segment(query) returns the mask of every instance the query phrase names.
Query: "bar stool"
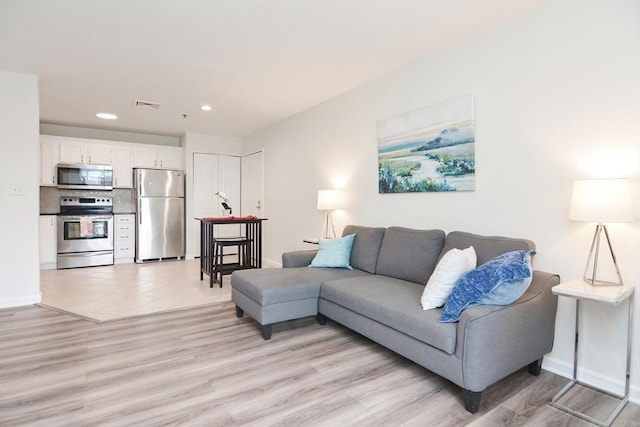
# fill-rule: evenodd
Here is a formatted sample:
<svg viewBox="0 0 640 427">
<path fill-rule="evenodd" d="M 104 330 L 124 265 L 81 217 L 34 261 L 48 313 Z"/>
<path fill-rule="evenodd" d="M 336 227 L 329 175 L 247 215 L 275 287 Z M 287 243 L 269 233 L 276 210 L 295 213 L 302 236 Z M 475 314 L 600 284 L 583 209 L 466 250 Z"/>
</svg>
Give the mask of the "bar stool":
<svg viewBox="0 0 640 427">
<path fill-rule="evenodd" d="M 213 287 L 213 283 L 214 281 L 219 283 L 220 287 L 222 287 L 223 275 L 231 273 L 236 270 L 247 268 L 250 268 L 249 257 L 249 246 L 251 241 L 252 240 L 242 236 L 236 237 L 214 238 L 213 244 L 214 248 L 213 258 L 214 264 L 210 283 L 210 287 Z M 224 247 L 236 247 L 238 252 L 238 262 L 232 263 L 224 263 Z"/>
</svg>

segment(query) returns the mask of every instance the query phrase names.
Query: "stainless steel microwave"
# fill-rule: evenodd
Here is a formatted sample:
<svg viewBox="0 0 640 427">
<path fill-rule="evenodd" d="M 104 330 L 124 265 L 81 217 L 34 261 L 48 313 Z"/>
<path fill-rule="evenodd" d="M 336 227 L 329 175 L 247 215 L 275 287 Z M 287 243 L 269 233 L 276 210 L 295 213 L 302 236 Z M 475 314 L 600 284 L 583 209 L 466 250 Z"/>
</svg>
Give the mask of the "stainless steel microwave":
<svg viewBox="0 0 640 427">
<path fill-rule="evenodd" d="M 113 190 L 113 171 L 112 166 L 108 165 L 86 164 L 57 164 L 57 187 L 61 189 L 76 189 L 99 190 Z"/>
</svg>

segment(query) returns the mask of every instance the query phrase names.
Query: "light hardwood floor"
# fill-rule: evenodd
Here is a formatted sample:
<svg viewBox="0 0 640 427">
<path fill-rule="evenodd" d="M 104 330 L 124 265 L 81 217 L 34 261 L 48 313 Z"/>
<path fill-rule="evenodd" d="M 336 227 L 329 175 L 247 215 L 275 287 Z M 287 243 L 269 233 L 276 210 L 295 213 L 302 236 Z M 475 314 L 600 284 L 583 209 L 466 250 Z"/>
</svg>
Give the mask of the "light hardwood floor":
<svg viewBox="0 0 640 427">
<path fill-rule="evenodd" d="M 180 425 L 199 426 L 247 425 L 252 426 L 333 426 L 344 425 L 367 426 L 590 426 L 546 404 L 566 380 L 544 371 L 536 378 L 521 370 L 484 392 L 480 411 L 473 415 L 463 410 L 461 389 L 451 383 L 333 322 L 323 327 L 310 318 L 275 324 L 272 341 L 262 341 L 260 327 L 249 317 L 236 319 L 233 303 L 227 302 L 203 307 L 98 324 L 36 306 L 0 310 L 0 426 L 124 426 Z M 614 423 L 616 427 L 639 425 L 640 411 L 637 405 L 629 404 Z M 602 403 L 579 392 L 573 399 L 579 404 L 600 412 Z"/>
</svg>

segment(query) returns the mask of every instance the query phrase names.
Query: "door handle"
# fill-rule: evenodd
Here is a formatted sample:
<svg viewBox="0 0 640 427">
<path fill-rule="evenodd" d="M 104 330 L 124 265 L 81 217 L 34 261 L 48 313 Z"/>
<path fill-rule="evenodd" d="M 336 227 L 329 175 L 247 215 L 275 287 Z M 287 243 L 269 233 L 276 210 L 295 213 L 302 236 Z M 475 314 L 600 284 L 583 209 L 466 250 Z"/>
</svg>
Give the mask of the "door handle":
<svg viewBox="0 0 640 427">
<path fill-rule="evenodd" d="M 139 201 L 138 214 L 139 222 L 140 226 L 142 223 L 142 207 L 141 209 L 142 203 L 140 199 Z"/>
</svg>

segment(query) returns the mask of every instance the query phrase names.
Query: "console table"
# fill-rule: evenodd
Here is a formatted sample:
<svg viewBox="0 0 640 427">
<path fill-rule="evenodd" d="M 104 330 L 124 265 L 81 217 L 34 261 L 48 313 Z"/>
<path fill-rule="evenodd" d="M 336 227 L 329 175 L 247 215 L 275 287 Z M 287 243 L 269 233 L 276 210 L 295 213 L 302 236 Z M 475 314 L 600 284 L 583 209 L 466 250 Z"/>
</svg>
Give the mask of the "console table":
<svg viewBox="0 0 640 427">
<path fill-rule="evenodd" d="M 262 268 L 262 222 L 267 220 L 266 218 L 246 217 L 204 217 L 195 219 L 200 221 L 200 280 L 203 280 L 203 274 L 209 275 L 211 287 L 215 280 L 215 268 L 214 245 L 216 237 L 215 234 L 215 225 L 234 224 L 244 224 L 244 236 L 249 242 L 247 251 L 248 253 L 248 264 L 240 266 L 240 263 L 225 265 L 222 270 L 224 274 L 228 274 L 235 270 L 242 268 Z"/>
<path fill-rule="evenodd" d="M 634 291 L 634 287 L 629 285 L 619 286 L 592 286 L 586 283 L 581 279 L 569 280 L 551 288 L 554 294 L 576 299 L 575 332 L 572 379 L 559 391 L 554 396 L 549 404 L 563 411 L 602 427 L 608 427 L 622 410 L 629 400 L 630 384 L 630 370 L 632 339 L 633 315 L 633 301 L 630 297 Z M 579 328 L 581 308 L 580 300 L 586 300 L 613 305 L 617 305 L 628 299 L 628 313 L 625 390 L 623 395 L 617 395 L 588 384 L 582 382 L 577 379 L 579 334 Z M 592 417 L 569 407 L 558 401 L 563 396 L 576 384 L 610 396 L 619 400 L 619 403 L 607 419 L 603 421 Z"/>
</svg>

